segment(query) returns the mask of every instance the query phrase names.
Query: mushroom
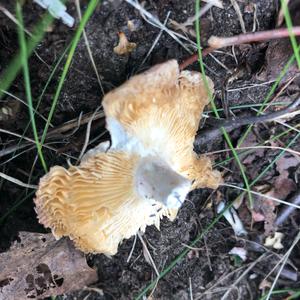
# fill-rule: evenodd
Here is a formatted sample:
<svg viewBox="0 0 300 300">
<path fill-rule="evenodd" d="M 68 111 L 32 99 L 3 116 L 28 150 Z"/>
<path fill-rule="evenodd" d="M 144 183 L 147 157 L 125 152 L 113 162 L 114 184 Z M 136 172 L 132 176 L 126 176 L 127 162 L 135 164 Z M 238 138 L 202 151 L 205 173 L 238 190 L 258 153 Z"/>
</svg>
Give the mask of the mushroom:
<svg viewBox="0 0 300 300">
<path fill-rule="evenodd" d="M 37 214 L 40 222 L 46 227 L 50 227 L 54 236 L 58 238 L 68 236 L 74 240 L 76 246 L 84 252 L 103 253 L 111 256 L 117 252 L 118 244 L 124 239 L 129 238 L 140 230 L 145 231 L 146 226 L 154 224 L 159 229 L 160 218 L 167 216 L 170 220 L 174 219 L 190 188 L 191 182 L 175 172 L 159 158 L 150 156 L 142 157 L 136 154 L 112 151 L 107 153 L 100 153 L 88 157 L 78 166 L 71 166 L 68 170 L 59 166 L 53 167 L 48 174 L 41 179 L 35 200 Z"/>
<path fill-rule="evenodd" d="M 210 160 L 204 156 L 198 158 L 193 151 L 193 143 L 204 106 L 208 103 L 208 96 L 201 76 L 198 72 L 185 71 L 179 72 L 178 64 L 174 59 L 163 64 L 155 66 L 147 72 L 133 77 L 120 87 L 104 96 L 103 105 L 106 116 L 107 127 L 111 135 L 111 146 L 106 142 L 87 152 L 78 166 L 71 166 L 67 169 L 55 165 L 41 180 L 35 197 L 36 210 L 40 223 L 50 228 L 55 237 L 69 236 L 81 251 L 111 255 L 116 253 L 120 242 L 153 224 L 159 229 L 160 220 L 164 215 L 173 220 L 190 190 L 196 187 L 207 187 L 216 188 L 221 180 L 220 174 L 212 169 Z M 212 82 L 208 78 L 209 86 L 213 88 Z"/>
<path fill-rule="evenodd" d="M 105 95 L 102 103 L 106 117 L 107 129 L 111 132 L 112 149 L 123 149 L 127 151 L 135 148 L 144 155 L 150 152 L 155 153 L 164 159 L 175 171 L 194 182 L 192 188 L 217 187 L 221 180 L 220 173 L 212 170 L 211 162 L 205 155 L 198 158 L 193 149 L 193 144 L 204 107 L 208 104 L 209 98 L 201 74 L 193 71 L 180 71 L 177 61 L 171 60 L 156 66 L 144 73 L 133 77 L 121 86 Z M 213 89 L 213 82 L 207 77 L 209 88 Z"/>
</svg>

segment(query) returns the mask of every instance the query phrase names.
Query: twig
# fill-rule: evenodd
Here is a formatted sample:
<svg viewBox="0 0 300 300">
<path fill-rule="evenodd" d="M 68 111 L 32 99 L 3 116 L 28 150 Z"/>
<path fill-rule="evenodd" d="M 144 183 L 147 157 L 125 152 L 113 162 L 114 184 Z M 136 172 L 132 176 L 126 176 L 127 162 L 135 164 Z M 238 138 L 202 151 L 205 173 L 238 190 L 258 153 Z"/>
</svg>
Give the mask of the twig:
<svg viewBox="0 0 300 300">
<path fill-rule="evenodd" d="M 278 111 L 263 115 L 257 116 L 251 116 L 234 119 L 228 119 L 220 122 L 220 124 L 213 128 L 209 129 L 200 130 L 195 139 L 194 145 L 197 148 L 211 140 L 216 138 L 222 134 L 222 129 L 223 127 L 227 133 L 242 126 L 256 123 L 270 121 L 284 116 L 285 115 L 294 111 L 300 103 L 300 97 L 285 108 Z"/>
<path fill-rule="evenodd" d="M 182 62 L 179 67 L 181 71 L 182 70 L 184 69 L 188 66 L 195 62 L 199 59 L 198 53 L 196 53 L 194 54 Z M 204 57 L 215 50 L 216 49 L 212 47 L 208 47 L 202 50 L 202 57 Z"/>
<path fill-rule="evenodd" d="M 296 155 L 300 157 L 300 152 L 297 151 L 292 149 L 288 149 L 283 147 L 277 146 L 273 146 L 257 145 L 257 146 L 239 147 L 233 149 L 237 150 L 252 150 L 256 151 L 258 149 L 266 149 L 279 150 L 283 150 L 294 155 Z M 223 150 L 218 150 L 204 153 L 207 155 L 213 155 L 219 153 L 228 152 L 233 150 L 230 149 L 221 149 Z M 266 142 L 268 142 L 267 140 Z M 252 151 L 248 151 L 250 152 Z"/>
<path fill-rule="evenodd" d="M 238 45 L 246 43 L 265 41 L 269 40 L 289 37 L 289 32 L 287 28 L 279 28 L 281 29 L 276 29 L 264 31 L 242 34 L 230 37 L 224 37 L 226 38 L 212 36 L 208 41 L 210 47 L 206 48 L 201 52 L 203 57 L 217 49 L 229 46 Z M 198 53 L 196 53 L 184 61 L 180 65 L 180 70 L 184 69 L 191 64 L 198 60 Z M 296 26 L 291 28 L 291 32 L 296 36 L 300 36 L 300 26 Z"/>
</svg>

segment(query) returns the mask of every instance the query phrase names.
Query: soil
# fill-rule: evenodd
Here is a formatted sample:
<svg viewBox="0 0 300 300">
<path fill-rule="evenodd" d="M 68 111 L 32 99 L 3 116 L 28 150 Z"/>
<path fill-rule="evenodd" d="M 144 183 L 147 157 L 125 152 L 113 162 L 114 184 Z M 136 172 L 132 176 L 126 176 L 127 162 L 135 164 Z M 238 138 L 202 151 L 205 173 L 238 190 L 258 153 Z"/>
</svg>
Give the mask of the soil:
<svg viewBox="0 0 300 300">
<path fill-rule="evenodd" d="M 102 1 L 85 29 L 105 93 L 121 84 L 129 77 L 158 63 L 173 58 L 182 61 L 190 55 L 166 33 L 162 34 L 156 46 L 144 64 L 142 63 L 160 30 L 145 21 L 139 12 L 123 1 Z M 257 251 L 249 251 L 247 262 L 240 265 L 227 253 L 234 247 L 247 245 L 247 240 L 237 240 L 229 224 L 222 219 L 197 244 L 156 286 L 151 299 L 190 299 L 191 290 L 195 299 L 220 299 L 246 268 L 262 254 Z M 55 299 L 134 299 L 155 277 L 155 273 L 138 238 L 129 262 L 127 260 L 133 246 L 134 237 L 120 244 L 118 255 L 111 257 L 100 255 L 87 255 L 88 263 L 98 270 L 99 281 L 92 286 L 98 289 L 84 289 Z M 202 230 L 208 226 L 216 215 L 214 207 L 220 195 L 207 189 L 192 192 L 173 223 L 163 219 L 160 231 L 151 226 L 143 236 L 159 272 L 169 265 Z M 52 121 L 54 128 L 84 113 L 93 112 L 101 103 L 102 94 L 83 39 L 78 46 Z M 20 231 L 46 232 L 37 221 L 30 192 L 8 181 L 1 180 L 0 211 L 5 218 L 0 219 L 0 251 L 6 251 Z M 46 83 L 55 64 L 71 40 L 74 31 L 56 20 L 29 60 L 33 96 L 35 104 Z M 264 66 L 267 43 L 236 48 L 236 57 L 239 65 L 245 62 L 251 67 L 249 73 L 230 86 L 234 90 L 227 94 L 231 105 L 240 105 L 248 103 L 261 103 L 270 88 L 271 83 L 256 85 L 249 89 L 237 89 L 239 87 L 261 82 L 257 79 L 257 74 Z M 203 29 L 202 42 L 205 46 L 210 35 L 229 36 L 241 33 L 241 27 L 236 12 L 228 0 L 223 0 L 224 9 L 214 7 L 200 20 Z M 1 171 L 25 182 L 32 176 L 31 183 L 36 185 L 43 172 L 42 166 L 37 162 L 32 172 L 32 165 L 36 158 L 36 150 L 19 152 L 1 157 Z M 236 284 L 226 299 L 258 299 L 261 294 L 258 286 L 277 261 L 276 256 L 266 255 L 264 259 Z M 278 9 L 278 1 L 266 0 L 250 1 L 238 1 L 247 31 L 252 31 L 254 16 L 252 3 L 256 4 L 256 31 L 274 28 Z M 194 15 L 194 1 L 164 0 L 156 1 L 145 1 L 145 9 L 163 22 L 170 11 L 170 18 L 179 23 Z M 62 153 L 78 157 L 84 142 L 86 126 L 81 126 L 76 132 L 62 136 L 53 146 L 59 151 L 45 151 L 48 165 L 67 165 L 66 157 Z M 238 66 L 229 48 L 213 54 L 226 68 L 222 67 L 211 55 L 204 59 L 208 74 L 216 85 L 216 99 L 218 104 L 224 80 Z M 1 13 L 0 18 L 0 73 L 18 49 L 16 25 Z M 0 106 L 11 105 L 13 115 L 0 122 L 1 128 L 22 134 L 29 120 L 27 109 L 24 105 L 10 104 L 17 102 L 10 96 L 5 96 Z M 25 27 L 30 31 L 44 11 L 31 1 L 26 1 L 23 12 Z M 44 116 L 48 114 L 63 65 L 55 74 L 45 93 L 39 109 Z M 119 31 L 125 32 L 129 40 L 138 45 L 133 52 L 123 57 L 112 52 L 118 41 Z M 92 123 L 91 139 L 98 137 L 89 148 L 110 137 L 107 133 L 99 137 L 105 130 L 103 120 Z M 8 92 L 26 100 L 22 76 L 18 75 Z M 243 182 L 236 165 L 232 162 L 228 167 L 233 172 L 223 173 L 234 182 Z M 249 239 L 256 241 L 263 233 L 263 227 L 258 225 L 251 229 L 246 220 L 246 227 L 251 233 Z M 267 164 L 272 157 L 272 152 L 258 159 L 251 176 Z M 286 247 L 290 246 L 297 231 L 295 227 L 286 225 L 282 230 L 287 234 Z M 18 143 L 11 135 L 1 134 L 0 139 L 3 149 Z M 209 151 L 224 149 L 224 142 L 221 138 L 206 146 Z M 299 283 L 283 278 L 276 287 L 300 287 Z M 296 267 L 300 267 L 299 246 L 291 257 Z M 232 200 L 237 195 L 233 192 L 220 189 L 227 199 Z M 128 20 L 133 20 L 137 26 L 136 31 L 130 32 L 127 26 Z M 268 129 L 261 125 L 256 128 L 263 137 L 268 135 Z M 72 16 L 76 16 L 75 6 L 70 2 L 67 10 Z M 235 144 L 241 134 L 241 130 L 237 130 L 231 134 Z M 41 133 L 45 121 L 37 117 L 37 126 Z M 10 11 L 14 12 L 14 4 L 0 1 Z M 188 68 L 199 71 L 199 66 L 196 62 Z M 81 1 L 82 11 L 86 8 L 88 1 Z M 214 157 L 217 161 L 227 156 L 221 154 Z M 275 171 L 271 170 L 266 176 L 273 177 Z M 245 110 L 237 110 L 235 114 L 244 114 Z M 299 217 L 292 221 L 299 226 Z M 33 136 L 29 130 L 26 136 Z M 191 53 L 196 50 L 190 47 Z"/>
</svg>

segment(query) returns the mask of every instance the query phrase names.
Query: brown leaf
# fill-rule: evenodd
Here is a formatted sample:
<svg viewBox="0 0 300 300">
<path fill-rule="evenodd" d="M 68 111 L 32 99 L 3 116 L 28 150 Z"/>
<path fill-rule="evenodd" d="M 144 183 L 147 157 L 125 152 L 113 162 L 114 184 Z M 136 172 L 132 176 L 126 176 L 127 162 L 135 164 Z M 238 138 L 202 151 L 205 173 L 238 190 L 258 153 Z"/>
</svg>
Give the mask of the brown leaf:
<svg viewBox="0 0 300 300">
<path fill-rule="evenodd" d="M 97 273 L 87 265 L 84 255 L 79 251 L 75 249 L 72 243 L 68 239 L 63 239 L 56 241 L 52 234 L 44 234 L 24 232 L 19 233 L 20 242 L 15 242 L 11 247 L 9 251 L 0 254 L 0 299 L 10 300 L 17 299 L 42 299 L 46 297 L 63 294 L 83 287 L 97 281 Z"/>
<path fill-rule="evenodd" d="M 249 153 L 250 154 L 244 153 L 240 154 L 240 158 L 241 158 L 244 164 L 252 164 L 257 158 L 258 157 L 263 157 L 265 153 L 265 150 L 261 148 L 256 148 L 258 149 L 253 149 L 253 152 Z M 253 132 L 250 132 L 247 136 L 246 138 L 241 145 L 241 147 L 253 147 L 257 146 L 259 142 L 258 142 L 257 138 Z"/>
<path fill-rule="evenodd" d="M 291 192 L 295 191 L 297 187 L 295 182 L 291 179 L 287 178 L 287 176 L 281 175 L 277 177 L 276 178 L 274 184 L 274 188 L 272 192 L 272 196 L 276 198 L 284 200 Z"/>
<path fill-rule="evenodd" d="M 300 162 L 299 158 L 295 156 L 289 154 L 285 154 L 278 159 L 276 163 L 276 168 L 278 172 L 282 175 L 286 175 L 287 171 L 290 167 L 296 167 Z"/>
<path fill-rule="evenodd" d="M 264 198 L 266 197 L 255 196 L 254 199 L 254 207 L 252 211 L 252 218 L 254 222 L 264 221 L 264 229 L 267 236 L 271 234 L 276 228 L 274 223 L 276 219 L 275 208 L 280 204 L 273 200 Z M 282 173 L 278 176 L 273 179 L 275 179 L 272 185 L 272 188 L 267 192 L 262 192 L 264 195 L 272 197 L 283 200 L 292 192 L 296 190 L 296 185 L 294 181 L 288 178 L 288 173 L 286 170 L 282 170 Z"/>
</svg>

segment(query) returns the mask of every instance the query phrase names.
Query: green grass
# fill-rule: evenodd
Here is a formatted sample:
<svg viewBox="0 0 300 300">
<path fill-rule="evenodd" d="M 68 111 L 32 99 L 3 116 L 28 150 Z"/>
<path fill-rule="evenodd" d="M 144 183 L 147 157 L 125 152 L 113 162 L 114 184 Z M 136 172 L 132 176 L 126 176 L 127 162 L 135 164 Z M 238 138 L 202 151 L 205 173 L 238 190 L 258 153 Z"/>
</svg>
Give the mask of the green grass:
<svg viewBox="0 0 300 300">
<path fill-rule="evenodd" d="M 84 29 L 84 28 L 100 1 L 101 0 L 91 0 L 89 3 L 87 8 L 81 20 L 78 28 L 75 33 L 74 37 L 71 43 L 70 49 L 68 54 L 67 59 L 62 72 L 52 103 L 50 111 L 47 120 L 47 122 L 44 128 L 41 140 L 42 143 L 44 143 L 50 123 L 54 114 L 59 97 L 65 80 L 68 72 L 77 46 Z"/>
<path fill-rule="evenodd" d="M 38 139 L 34 115 L 35 113 L 33 109 L 29 71 L 28 64 L 28 59 L 33 51 L 44 35 L 45 30 L 51 23 L 53 19 L 50 15 L 46 14 L 33 31 L 33 37 L 26 43 L 22 18 L 21 7 L 18 2 L 17 11 L 17 15 L 21 26 L 18 26 L 18 30 L 20 45 L 20 50 L 16 57 L 12 60 L 7 68 L 3 73 L 0 80 L 0 88 L 4 90 L 8 89 L 18 73 L 19 69 L 23 67 L 24 81 L 28 103 L 30 107 L 29 116 L 30 114 L 30 121 L 23 132 L 24 137 L 30 124 L 33 127 L 34 135 L 37 142 L 37 148 L 42 157 L 41 149 L 42 145 Z M 52 70 L 48 79 L 38 99 L 37 105 L 35 109 L 37 111 L 43 98 L 45 92 L 64 57 L 68 50 L 68 56 L 62 72 L 58 86 L 56 90 L 54 100 L 51 107 L 51 115 L 48 115 L 47 122 L 42 140 L 43 142 L 51 122 L 60 93 L 62 87 L 68 71 L 77 46 L 84 28 L 99 2 L 99 0 L 91 0 L 88 6 L 71 43 L 66 48 Z M 21 196 L 6 213 L 0 217 L 0 224 L 14 211 L 20 207 L 27 199 L 31 199 L 34 194 L 33 190 L 26 196 L 24 191 Z M 46 173 L 46 165 L 43 163 L 44 170 Z M 19 141 L 20 144 L 21 139 Z"/>
<path fill-rule="evenodd" d="M 27 100 L 29 109 L 30 120 L 32 127 L 34 137 L 36 144 L 38 155 L 45 172 L 48 171 L 47 167 L 42 151 L 41 143 L 40 143 L 37 130 L 36 125 L 34 114 L 33 103 L 32 99 L 30 79 L 28 63 L 28 51 L 26 42 L 24 29 L 23 22 L 22 11 L 20 3 L 17 0 L 16 7 L 16 15 L 19 22 L 21 26 L 17 26 L 18 30 L 18 34 L 20 50 L 21 61 L 23 69 L 23 75 Z"/>
<path fill-rule="evenodd" d="M 289 68 L 295 60 L 295 54 L 293 54 L 290 58 L 287 63 L 282 70 L 279 75 L 276 79 L 266 97 L 262 103 L 262 105 L 257 114 L 258 115 L 260 115 L 262 113 L 265 106 L 271 99 L 275 92 L 280 82 L 286 74 Z M 239 142 L 237 146 L 239 147 L 244 141 L 251 130 L 253 126 L 254 125 L 249 125 L 247 129 L 240 139 Z M 298 50 L 298 52 L 300 48 L 299 46 Z"/>
<path fill-rule="evenodd" d="M 292 28 L 293 26 L 289 10 L 287 4 L 288 4 L 286 0 L 281 0 L 281 7 L 283 11 L 286 24 L 286 25 L 288 29 L 290 39 L 293 49 L 296 59 L 298 66 L 299 71 L 300 69 L 300 56 L 298 48 L 298 44 L 295 36 L 293 32 L 292 33 Z"/>
<path fill-rule="evenodd" d="M 283 295 L 281 296 L 288 294 L 292 294 L 289 296 L 283 296 L 285 297 L 281 299 L 289 300 L 298 299 L 300 298 L 300 290 L 298 289 L 283 289 L 279 290 L 276 290 L 272 291 L 271 295 L 273 296 L 278 295 Z M 259 300 L 266 300 L 268 298 L 268 294 L 266 294 L 259 298 Z"/>
<path fill-rule="evenodd" d="M 8 66 L 5 70 L 0 77 L 0 99 L 2 98 L 3 94 L 2 90 L 7 91 L 10 86 L 18 74 L 22 67 L 22 51 L 21 49 L 16 55 L 10 62 Z M 27 52 L 25 57 L 28 59 L 36 47 L 44 37 L 46 30 L 51 24 L 53 22 L 53 18 L 50 14 L 46 13 L 43 17 L 41 21 L 33 28 L 32 32 L 32 36 L 29 40 L 26 45 Z"/>
<path fill-rule="evenodd" d="M 50 73 L 50 74 L 46 83 L 39 97 L 38 96 L 38 101 L 34 111 L 34 116 L 35 114 L 35 112 L 38 111 L 38 110 L 43 99 L 45 93 L 57 70 L 70 46 L 69 44 L 66 48 L 54 64 L 54 66 Z M 26 135 L 27 131 L 31 124 L 31 121 L 29 121 L 26 126 L 23 132 L 23 137 Z M 22 141 L 22 138 L 20 138 L 19 142 L 18 140 L 18 144 L 19 146 Z M 12 156 L 16 155 L 15 154 L 15 152 L 13 152 Z"/>
</svg>

